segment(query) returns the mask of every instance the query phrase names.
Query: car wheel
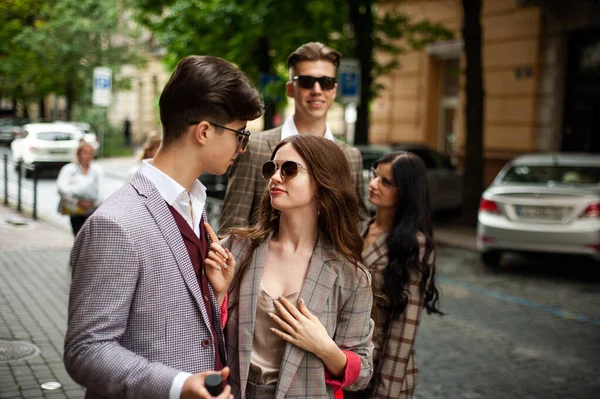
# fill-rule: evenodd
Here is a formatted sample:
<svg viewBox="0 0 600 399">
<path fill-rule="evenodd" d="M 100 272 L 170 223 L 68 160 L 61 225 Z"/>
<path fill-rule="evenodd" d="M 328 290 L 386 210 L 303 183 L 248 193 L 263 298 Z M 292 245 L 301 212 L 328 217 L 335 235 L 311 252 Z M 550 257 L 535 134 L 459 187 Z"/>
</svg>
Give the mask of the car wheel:
<svg viewBox="0 0 600 399">
<path fill-rule="evenodd" d="M 501 252 L 491 251 L 480 254 L 482 255 L 481 256 L 481 260 L 484 265 L 490 268 L 497 268 L 499 267 L 502 254 Z"/>
</svg>

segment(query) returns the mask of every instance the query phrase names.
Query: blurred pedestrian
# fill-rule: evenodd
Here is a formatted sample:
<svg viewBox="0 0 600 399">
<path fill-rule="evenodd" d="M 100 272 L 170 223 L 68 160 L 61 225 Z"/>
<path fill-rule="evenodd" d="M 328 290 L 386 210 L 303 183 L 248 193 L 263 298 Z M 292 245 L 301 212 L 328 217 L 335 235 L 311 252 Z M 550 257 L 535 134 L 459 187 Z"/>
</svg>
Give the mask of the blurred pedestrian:
<svg viewBox="0 0 600 399">
<path fill-rule="evenodd" d="M 132 165 L 128 171 L 125 180 L 126 183 L 130 182 L 135 174 L 140 168 L 142 164 L 143 160 L 149 159 L 153 159 L 160 146 L 161 142 L 161 135 L 155 132 L 151 132 L 148 136 L 145 142 L 142 147 L 141 151 L 136 164 Z"/>
<path fill-rule="evenodd" d="M 355 393 L 345 392 L 345 398 L 372 398 L 385 399 L 412 398 L 418 375 L 414 345 L 423 308 L 429 313 L 441 314 L 438 304 L 439 294 L 435 284 L 435 257 L 426 172 L 426 167 L 420 158 L 408 152 L 398 152 L 384 156 L 373 165 L 369 187 L 369 200 L 377 209 L 373 219 L 362 224 L 361 232 L 364 239 L 364 248 L 362 254 L 364 265 L 371 271 L 376 315 L 376 324 L 373 338 L 375 346 L 374 359 L 374 374 L 367 390 Z"/>
<path fill-rule="evenodd" d="M 358 389 L 366 387 L 372 372 L 372 297 L 369 274 L 360 262 L 362 242 L 358 229 L 358 207 L 349 167 L 339 146 L 324 138 L 308 135 L 293 135 L 280 142 L 274 149 L 269 161 L 263 164 L 262 177 L 269 183 L 258 209 L 258 222 L 254 227 L 232 229 L 231 235 L 222 243 L 238 260 L 238 267 L 229 291 L 230 303 L 227 330 L 228 353 L 232 372 L 230 381 L 235 398 L 334 398 L 341 388 Z"/>
<path fill-rule="evenodd" d="M 319 42 L 310 42 L 302 45 L 288 57 L 289 80 L 286 84 L 287 96 L 294 99 L 295 109 L 294 115 L 289 117 L 283 125 L 253 136 L 250 140 L 246 153 L 237 158 L 230 170 L 227 189 L 222 210 L 219 229 L 220 233 L 226 234 L 230 228 L 238 226 L 245 227 L 254 223 L 261 199 L 266 187 L 266 182 L 260 178 L 260 171 L 264 162 L 268 161 L 273 148 L 282 140 L 293 135 L 306 134 L 323 137 L 337 144 L 343 151 L 350 166 L 361 218 L 366 219 L 368 215 L 364 202 L 364 188 L 362 170 L 362 158 L 359 150 L 335 139 L 327 122 L 327 114 L 335 99 L 337 90 L 336 73 L 340 63 L 341 53 Z"/>
<path fill-rule="evenodd" d="M 204 384 L 205 377 L 218 371 L 224 382 L 228 376 L 226 348 L 222 327 L 227 318 L 226 294 L 235 266 L 235 259 L 215 241 L 216 237 L 205 221 L 205 188 L 197 179 L 202 173 L 223 174 L 236 156 L 244 151 L 249 133 L 245 127 L 247 122 L 262 115 L 264 106 L 259 94 L 242 71 L 226 60 L 209 56 L 190 56 L 181 60 L 161 93 L 159 104 L 164 139 L 153 160 L 145 160 L 131 181 L 108 198 L 93 214 L 77 236 L 71 255 L 73 269 L 64 357 L 66 369 L 74 380 L 86 388 L 86 396 L 118 398 L 211 398 Z M 225 267 L 213 268 L 207 258 L 216 257 Z M 226 386 L 219 399 L 231 398 L 230 387 Z"/>
<path fill-rule="evenodd" d="M 58 191 L 60 196 L 59 208 L 59 212 L 69 216 L 73 233 L 76 236 L 83 225 L 100 203 L 100 198 L 99 194 L 102 175 L 102 168 L 93 162 L 94 154 L 94 149 L 90 144 L 82 139 L 76 151 L 74 162 L 68 164 L 63 166 L 60 171 L 57 180 Z"/>
<path fill-rule="evenodd" d="M 128 117 L 126 117 L 124 121 L 123 128 L 123 133 L 125 145 L 128 147 L 131 145 L 131 123 Z"/>
</svg>

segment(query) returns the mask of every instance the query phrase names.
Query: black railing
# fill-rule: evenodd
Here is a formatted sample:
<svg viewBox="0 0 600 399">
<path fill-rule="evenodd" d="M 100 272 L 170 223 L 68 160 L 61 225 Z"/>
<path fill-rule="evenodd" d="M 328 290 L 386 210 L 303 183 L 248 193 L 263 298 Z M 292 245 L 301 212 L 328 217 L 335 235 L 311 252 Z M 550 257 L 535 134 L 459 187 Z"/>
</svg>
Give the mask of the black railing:
<svg viewBox="0 0 600 399">
<path fill-rule="evenodd" d="M 28 206 L 31 211 L 31 215 L 34 220 L 38 219 L 37 210 L 38 168 L 34 165 L 26 165 L 19 161 L 15 162 L 9 159 L 8 154 L 4 154 L 3 159 L 3 190 L 2 194 L 4 199 L 4 205 L 8 206 L 13 202 L 15 203 L 17 212 L 23 212 L 23 205 Z M 24 201 L 24 194 L 29 194 L 30 201 Z M 31 178 L 31 181 L 27 181 L 22 178 Z"/>
</svg>

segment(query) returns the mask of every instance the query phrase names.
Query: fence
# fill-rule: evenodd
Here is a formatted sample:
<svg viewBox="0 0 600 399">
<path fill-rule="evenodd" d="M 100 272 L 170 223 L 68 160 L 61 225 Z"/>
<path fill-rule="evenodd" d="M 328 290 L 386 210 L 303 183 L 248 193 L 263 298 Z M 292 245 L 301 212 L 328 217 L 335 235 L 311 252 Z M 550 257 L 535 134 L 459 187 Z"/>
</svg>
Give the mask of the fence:
<svg viewBox="0 0 600 399">
<path fill-rule="evenodd" d="M 30 209 L 32 218 L 37 221 L 38 216 L 37 214 L 38 170 L 35 165 L 30 166 L 24 164 L 20 161 L 15 162 L 9 159 L 8 154 L 4 154 L 3 159 L 3 164 L 0 173 L 2 173 L 3 189 L 2 193 L 4 206 L 8 206 L 15 203 L 17 211 L 22 212 L 24 205 Z M 32 181 L 24 181 L 26 177 L 30 177 Z"/>
</svg>

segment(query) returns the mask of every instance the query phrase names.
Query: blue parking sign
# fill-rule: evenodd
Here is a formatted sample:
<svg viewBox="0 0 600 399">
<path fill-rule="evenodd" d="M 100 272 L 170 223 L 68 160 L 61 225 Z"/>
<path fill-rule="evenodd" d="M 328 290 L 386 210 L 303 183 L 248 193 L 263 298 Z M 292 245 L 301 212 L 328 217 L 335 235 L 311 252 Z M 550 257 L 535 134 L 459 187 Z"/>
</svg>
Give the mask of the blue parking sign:
<svg viewBox="0 0 600 399">
<path fill-rule="evenodd" d="M 361 77 L 360 62 L 355 59 L 342 59 L 338 71 L 338 99 L 341 104 L 353 104 L 357 105 L 360 103 L 361 83 Z"/>
<path fill-rule="evenodd" d="M 342 96 L 357 96 L 358 92 L 358 74 L 354 72 L 342 72 L 340 75 L 340 91 Z"/>
<path fill-rule="evenodd" d="M 96 67 L 93 71 L 93 83 L 92 104 L 107 107 L 111 104 L 112 74 L 112 69 L 105 67 Z"/>
<path fill-rule="evenodd" d="M 97 89 L 107 89 L 111 88 L 111 77 L 109 76 L 98 76 L 94 78 L 94 88 Z"/>
</svg>

